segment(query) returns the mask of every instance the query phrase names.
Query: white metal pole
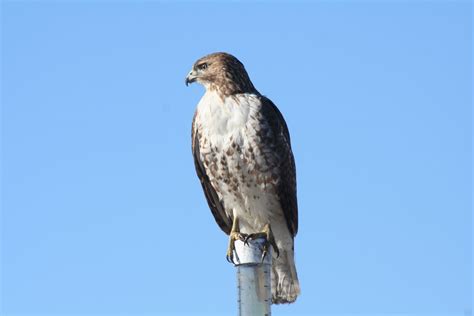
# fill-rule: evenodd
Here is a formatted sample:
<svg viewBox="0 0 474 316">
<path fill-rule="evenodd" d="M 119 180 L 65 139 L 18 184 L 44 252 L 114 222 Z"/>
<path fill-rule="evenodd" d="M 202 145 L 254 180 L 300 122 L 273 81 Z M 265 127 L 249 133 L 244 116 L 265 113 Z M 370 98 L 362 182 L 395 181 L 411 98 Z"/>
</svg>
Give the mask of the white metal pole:
<svg viewBox="0 0 474 316">
<path fill-rule="evenodd" d="M 268 251 L 263 261 L 262 260 L 263 246 L 266 241 L 265 237 L 253 240 L 249 240 L 247 244 L 240 240 L 235 240 L 235 256 L 234 261 L 237 268 L 239 316 L 271 316 L 271 274 L 272 252 L 272 247 L 268 245 Z"/>
</svg>

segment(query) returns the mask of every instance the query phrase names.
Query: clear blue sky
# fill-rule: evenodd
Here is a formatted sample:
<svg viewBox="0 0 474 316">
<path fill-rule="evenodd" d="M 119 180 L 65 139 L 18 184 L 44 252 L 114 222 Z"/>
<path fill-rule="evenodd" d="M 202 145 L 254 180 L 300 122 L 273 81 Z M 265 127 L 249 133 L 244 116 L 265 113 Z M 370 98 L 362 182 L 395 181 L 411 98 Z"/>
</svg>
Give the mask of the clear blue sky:
<svg viewBox="0 0 474 316">
<path fill-rule="evenodd" d="M 186 88 L 183 79 L 196 59 L 213 51 L 229 51 L 244 62 L 256 87 L 278 105 L 288 121 L 297 163 L 300 228 L 296 241 L 296 260 L 303 293 L 295 305 L 273 307 L 273 315 L 378 314 L 408 313 L 414 315 L 446 314 L 467 316 L 471 308 L 472 253 L 471 180 L 471 52 L 471 4 L 467 2 L 376 2 L 262 3 L 201 3 L 82 1 L 67 3 L 39 1 L 10 1 L 2 3 L 2 311 L 4 315 L 198 315 L 236 315 L 236 271 L 225 260 L 227 239 L 212 219 L 196 176 L 190 149 L 190 128 L 194 109 L 204 90 L 198 85 Z"/>
</svg>

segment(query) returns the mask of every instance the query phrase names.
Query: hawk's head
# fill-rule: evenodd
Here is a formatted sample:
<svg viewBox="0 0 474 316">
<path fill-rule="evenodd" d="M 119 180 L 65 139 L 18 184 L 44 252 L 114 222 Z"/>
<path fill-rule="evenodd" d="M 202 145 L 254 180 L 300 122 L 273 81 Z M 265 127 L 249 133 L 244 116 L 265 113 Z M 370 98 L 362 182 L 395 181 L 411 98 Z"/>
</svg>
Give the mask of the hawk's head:
<svg viewBox="0 0 474 316">
<path fill-rule="evenodd" d="M 196 61 L 185 80 L 186 85 L 195 82 L 202 84 L 207 90 L 216 90 L 225 96 L 241 93 L 255 93 L 256 91 L 242 63 L 235 57 L 227 53 L 220 52 L 204 56 Z"/>
</svg>

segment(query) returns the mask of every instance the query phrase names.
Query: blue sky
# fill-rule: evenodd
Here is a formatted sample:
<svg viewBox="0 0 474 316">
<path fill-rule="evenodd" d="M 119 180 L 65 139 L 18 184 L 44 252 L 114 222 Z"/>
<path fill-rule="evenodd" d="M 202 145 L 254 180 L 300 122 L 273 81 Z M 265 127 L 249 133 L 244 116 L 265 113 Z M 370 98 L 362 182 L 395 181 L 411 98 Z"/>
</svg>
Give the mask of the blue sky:
<svg viewBox="0 0 474 316">
<path fill-rule="evenodd" d="M 196 59 L 213 51 L 228 51 L 243 61 L 256 87 L 278 105 L 289 124 L 297 166 L 300 225 L 295 247 L 302 294 L 295 305 L 273 307 L 274 315 L 354 314 L 469 315 L 471 308 L 472 261 L 471 168 L 472 5 L 468 2 L 416 1 L 382 2 L 231 3 L 205 2 L 196 3 L 87 1 L 3 1 L 2 6 L 2 148 L 1 315 L 236 315 L 236 270 L 225 261 L 227 241 L 210 214 L 194 170 L 190 148 L 190 128 L 194 109 L 204 90 L 199 86 L 184 87 L 184 77 Z"/>
</svg>

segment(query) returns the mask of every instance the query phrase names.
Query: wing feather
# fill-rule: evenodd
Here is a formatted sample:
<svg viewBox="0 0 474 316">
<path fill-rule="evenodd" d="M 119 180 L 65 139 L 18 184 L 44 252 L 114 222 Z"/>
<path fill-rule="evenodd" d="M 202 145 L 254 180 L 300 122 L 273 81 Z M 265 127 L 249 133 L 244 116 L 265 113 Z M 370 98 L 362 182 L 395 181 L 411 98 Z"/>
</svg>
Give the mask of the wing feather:
<svg viewBox="0 0 474 316">
<path fill-rule="evenodd" d="M 198 177 L 200 180 L 207 201 L 210 209 L 214 217 L 216 222 L 219 226 L 226 234 L 230 234 L 232 226 L 232 218 L 227 215 L 224 208 L 223 204 L 220 200 L 217 193 L 207 175 L 206 170 L 201 159 L 199 145 L 200 144 L 199 137 L 199 133 L 196 133 L 195 129 L 195 123 L 197 111 L 196 112 L 193 119 L 192 128 L 192 149 L 194 160 L 195 167 Z"/>
<path fill-rule="evenodd" d="M 298 213 L 296 179 L 296 170 L 294 158 L 292 151 L 289 131 L 286 123 L 281 113 L 274 103 L 268 98 L 261 96 L 260 98 L 262 105 L 261 109 L 263 118 L 264 118 L 272 131 L 273 137 L 269 141 L 278 158 L 278 171 L 280 180 L 277 184 L 277 193 L 287 224 L 289 230 L 293 237 L 297 234 L 298 228 Z"/>
</svg>

